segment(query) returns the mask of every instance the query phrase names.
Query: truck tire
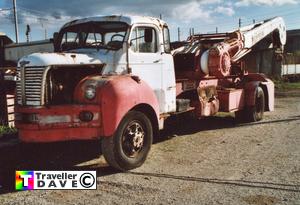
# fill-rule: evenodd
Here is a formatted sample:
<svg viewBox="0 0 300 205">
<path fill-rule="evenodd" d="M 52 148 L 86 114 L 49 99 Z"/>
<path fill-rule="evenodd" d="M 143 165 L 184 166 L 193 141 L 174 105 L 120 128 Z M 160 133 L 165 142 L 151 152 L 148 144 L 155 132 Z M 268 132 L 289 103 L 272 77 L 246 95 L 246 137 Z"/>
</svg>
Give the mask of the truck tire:
<svg viewBox="0 0 300 205">
<path fill-rule="evenodd" d="M 151 147 L 153 140 L 153 130 L 151 122 L 147 116 L 141 112 L 135 111 L 129 111 L 121 121 L 117 129 L 112 137 L 107 137 L 103 138 L 101 144 L 104 157 L 108 163 L 108 164 L 117 169 L 123 171 L 133 169 L 138 167 L 142 165 L 146 159 Z"/>
<path fill-rule="evenodd" d="M 255 105 L 246 107 L 245 109 L 241 111 L 237 111 L 235 114 L 237 121 L 246 122 L 254 122 L 262 120 L 263 118 L 265 107 L 265 98 L 263 90 L 261 87 L 257 87 L 255 91 Z"/>
</svg>

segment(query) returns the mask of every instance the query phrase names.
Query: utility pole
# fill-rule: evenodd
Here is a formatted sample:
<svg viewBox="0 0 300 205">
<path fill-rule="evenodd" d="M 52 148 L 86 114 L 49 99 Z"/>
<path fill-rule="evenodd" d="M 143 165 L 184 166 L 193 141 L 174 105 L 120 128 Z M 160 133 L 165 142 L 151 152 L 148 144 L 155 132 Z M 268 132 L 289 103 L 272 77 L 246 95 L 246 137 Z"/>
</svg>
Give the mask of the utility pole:
<svg viewBox="0 0 300 205">
<path fill-rule="evenodd" d="M 46 21 L 49 21 L 47 19 L 43 18 L 38 18 L 39 22 L 40 20 L 41 25 L 44 30 L 44 35 L 46 41 L 47 38 L 47 28 Z"/>
<path fill-rule="evenodd" d="M 45 32 L 44 30 L 45 34 L 45 41 L 47 38 L 47 28 L 45 26 Z"/>
<path fill-rule="evenodd" d="M 162 20 L 162 14 L 160 14 L 160 20 Z"/>
<path fill-rule="evenodd" d="M 18 27 L 17 10 L 16 5 L 16 0 L 13 0 L 13 6 L 14 18 L 15 28 L 16 42 L 17 43 L 19 42 L 19 38 Z"/>
<path fill-rule="evenodd" d="M 218 27 L 216 27 L 216 33 L 218 33 Z"/>
<path fill-rule="evenodd" d="M 180 41 L 180 28 L 178 26 L 178 41 Z"/>
<path fill-rule="evenodd" d="M 253 20 L 253 24 L 257 23 L 256 22 L 254 18 Z"/>
<path fill-rule="evenodd" d="M 239 20 L 239 28 L 241 28 L 241 23 L 242 25 L 241 19 L 240 17 Z"/>
</svg>

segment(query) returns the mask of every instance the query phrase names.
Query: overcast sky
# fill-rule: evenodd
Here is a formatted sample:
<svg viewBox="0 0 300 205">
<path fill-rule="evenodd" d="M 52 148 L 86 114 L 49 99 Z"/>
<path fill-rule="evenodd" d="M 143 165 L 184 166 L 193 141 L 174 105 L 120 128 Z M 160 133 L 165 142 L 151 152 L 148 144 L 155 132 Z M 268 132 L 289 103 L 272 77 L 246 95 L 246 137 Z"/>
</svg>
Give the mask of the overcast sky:
<svg viewBox="0 0 300 205">
<path fill-rule="evenodd" d="M 194 28 L 196 33 L 210 33 L 215 32 L 217 26 L 219 32 L 229 31 L 238 27 L 239 18 L 241 18 L 242 26 L 252 24 L 253 20 L 257 21 L 276 16 L 281 16 L 285 19 L 288 29 L 293 29 L 300 28 L 300 0 L 239 0 L 235 1 L 231 0 L 152 0 L 121 0 L 117 1 L 113 0 L 63 0 L 17 0 L 17 4 L 19 20 L 20 41 L 26 41 L 25 30 L 28 23 L 31 28 L 31 40 L 41 40 L 47 38 L 52 37 L 54 31 L 58 31 L 61 26 L 68 21 L 78 18 L 99 15 L 124 14 L 144 15 L 157 17 L 161 14 L 163 19 L 168 23 L 171 29 L 171 36 L 173 41 L 177 39 L 177 27 L 180 27 L 182 40 L 188 36 L 190 28 Z M 12 7 L 12 0 L 0 0 L 0 31 L 5 33 L 15 41 Z"/>
</svg>

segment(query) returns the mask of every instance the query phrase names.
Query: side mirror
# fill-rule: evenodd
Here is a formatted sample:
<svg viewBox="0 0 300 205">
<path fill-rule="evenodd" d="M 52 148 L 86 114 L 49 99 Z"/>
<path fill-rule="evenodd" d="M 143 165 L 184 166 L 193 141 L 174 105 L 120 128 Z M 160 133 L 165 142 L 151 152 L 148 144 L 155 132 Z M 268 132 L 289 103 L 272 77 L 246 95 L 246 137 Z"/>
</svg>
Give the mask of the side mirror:
<svg viewBox="0 0 300 205">
<path fill-rule="evenodd" d="M 145 28 L 144 35 L 144 41 L 147 43 L 151 43 L 153 40 L 153 30 L 151 28 L 147 28 L 146 30 Z"/>
<path fill-rule="evenodd" d="M 58 32 L 54 32 L 53 35 L 53 43 L 55 51 L 57 51 L 58 45 L 58 39 L 59 33 Z"/>
<path fill-rule="evenodd" d="M 128 46 L 129 47 L 131 47 L 133 45 L 133 41 L 136 39 L 133 39 L 129 41 Z"/>
<path fill-rule="evenodd" d="M 58 40 L 58 32 L 54 32 L 53 35 L 53 43 L 56 44 Z"/>
</svg>

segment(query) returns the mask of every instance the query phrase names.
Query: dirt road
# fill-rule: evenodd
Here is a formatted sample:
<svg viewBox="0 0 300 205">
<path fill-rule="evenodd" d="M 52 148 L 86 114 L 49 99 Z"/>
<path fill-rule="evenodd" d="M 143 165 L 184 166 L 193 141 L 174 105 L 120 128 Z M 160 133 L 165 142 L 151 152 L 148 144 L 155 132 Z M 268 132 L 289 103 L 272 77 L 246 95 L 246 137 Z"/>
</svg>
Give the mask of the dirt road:
<svg viewBox="0 0 300 205">
<path fill-rule="evenodd" d="M 141 168 L 125 173 L 116 172 L 106 165 L 104 159 L 100 157 L 99 142 L 69 142 L 35 146 L 25 154 L 20 154 L 16 140 L 10 140 L 0 145 L 0 204 L 52 204 L 229 204 L 244 205 L 300 204 L 300 97 L 276 99 L 276 112 L 266 113 L 263 121 L 256 123 L 237 125 L 232 116 L 224 116 L 192 121 L 180 120 L 171 122 L 169 127 L 155 143 L 146 162 Z M 30 191 L 14 192 L 14 173 L 16 169 L 42 170 L 73 169 L 96 169 L 98 174 L 98 189 L 93 191 Z"/>
</svg>

